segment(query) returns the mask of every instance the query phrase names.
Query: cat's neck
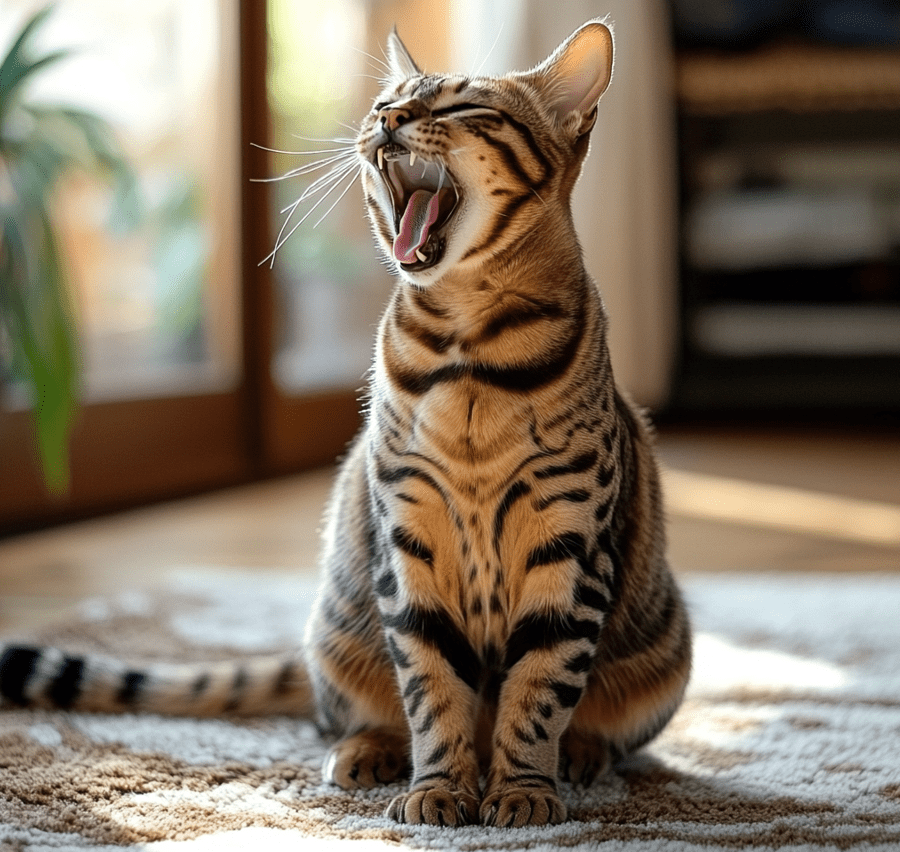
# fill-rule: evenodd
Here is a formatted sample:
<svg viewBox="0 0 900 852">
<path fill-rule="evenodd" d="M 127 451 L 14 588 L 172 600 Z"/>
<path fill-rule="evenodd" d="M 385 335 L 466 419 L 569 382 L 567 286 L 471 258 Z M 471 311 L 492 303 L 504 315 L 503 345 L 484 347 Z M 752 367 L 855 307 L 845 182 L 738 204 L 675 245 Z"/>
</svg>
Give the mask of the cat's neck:
<svg viewBox="0 0 900 852">
<path fill-rule="evenodd" d="M 425 289 L 430 303 L 450 315 L 456 316 L 464 324 L 501 298 L 519 297 L 531 301 L 546 302 L 553 299 L 562 290 L 581 289 L 589 279 L 585 270 L 582 254 L 573 228 L 567 224 L 535 228 L 501 253 L 476 267 L 465 266 L 452 270 Z"/>
</svg>

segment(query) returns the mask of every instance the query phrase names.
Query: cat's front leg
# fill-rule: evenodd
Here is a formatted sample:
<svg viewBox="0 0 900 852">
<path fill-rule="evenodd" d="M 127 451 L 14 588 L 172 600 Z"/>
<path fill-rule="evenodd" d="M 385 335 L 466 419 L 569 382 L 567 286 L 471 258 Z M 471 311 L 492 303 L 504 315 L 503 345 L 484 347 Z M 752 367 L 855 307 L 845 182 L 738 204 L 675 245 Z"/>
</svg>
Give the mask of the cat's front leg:
<svg viewBox="0 0 900 852">
<path fill-rule="evenodd" d="M 409 791 L 394 798 L 385 815 L 402 823 L 444 825 L 460 825 L 477 821 L 479 805 L 479 772 L 474 746 L 474 728 L 476 712 L 475 682 L 479 669 L 477 659 L 466 638 L 455 626 L 447 612 L 439 608 L 424 608 L 407 602 L 399 611 L 385 617 L 389 648 L 395 663 L 400 688 L 410 726 L 413 775 Z"/>
<path fill-rule="evenodd" d="M 566 819 L 567 811 L 558 794 L 557 785 L 560 743 L 585 688 L 600 630 L 600 613 L 594 608 L 580 605 L 575 612 L 531 614 L 520 619 L 508 642 L 506 658 L 506 675 L 500 690 L 493 740 L 493 752 L 480 812 L 481 821 L 487 825 L 511 827 L 560 823 Z"/>
<path fill-rule="evenodd" d="M 566 819 L 567 811 L 558 794 L 557 783 L 560 738 L 568 725 L 573 708 L 580 697 L 583 686 L 582 679 L 561 677 L 554 654 L 534 652 L 514 667 L 507 677 L 501 690 L 493 741 L 493 753 L 480 815 L 483 824 L 504 827 L 561 823 Z"/>
</svg>

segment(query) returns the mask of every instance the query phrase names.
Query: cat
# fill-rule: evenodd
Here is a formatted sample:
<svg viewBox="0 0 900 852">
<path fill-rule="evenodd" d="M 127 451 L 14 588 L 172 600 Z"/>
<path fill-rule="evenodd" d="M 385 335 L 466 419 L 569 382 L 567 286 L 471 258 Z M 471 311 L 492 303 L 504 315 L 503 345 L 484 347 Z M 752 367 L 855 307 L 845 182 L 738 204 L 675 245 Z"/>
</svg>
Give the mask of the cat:
<svg viewBox="0 0 900 852">
<path fill-rule="evenodd" d="M 395 31 L 388 38 L 386 85 L 362 123 L 353 151 L 375 240 L 399 279 L 378 330 L 364 426 L 342 463 L 332 494 L 324 536 L 321 591 L 308 626 L 304 661 L 225 671 L 107 669 L 51 649 L 7 647 L 0 670 L 0 694 L 13 703 L 45 702 L 62 706 L 137 707 L 188 713 L 266 704 L 267 697 L 290 692 L 336 741 L 323 766 L 323 778 L 349 791 L 411 777 L 408 790 L 389 802 L 387 816 L 410 824 L 520 826 L 563 822 L 567 816 L 558 781 L 585 784 L 658 734 L 680 705 L 692 666 L 689 618 L 665 556 L 665 534 L 651 429 L 642 412 L 614 385 L 606 339 L 607 320 L 598 288 L 585 271 L 569 202 L 613 67 L 613 33 L 603 21 L 593 19 L 576 31 L 535 69 L 497 77 L 423 74 Z"/>
</svg>

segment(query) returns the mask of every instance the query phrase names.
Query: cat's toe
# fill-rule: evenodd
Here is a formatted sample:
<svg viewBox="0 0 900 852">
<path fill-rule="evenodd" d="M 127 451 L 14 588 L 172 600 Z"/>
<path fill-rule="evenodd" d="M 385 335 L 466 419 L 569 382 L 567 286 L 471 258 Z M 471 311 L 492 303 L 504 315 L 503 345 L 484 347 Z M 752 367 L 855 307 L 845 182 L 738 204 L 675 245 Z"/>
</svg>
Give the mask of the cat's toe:
<svg viewBox="0 0 900 852">
<path fill-rule="evenodd" d="M 394 798 L 387 808 L 386 817 L 401 823 L 446 826 L 468 825 L 474 822 L 478 814 L 478 800 L 469 792 L 439 788 L 414 789 Z"/>
<path fill-rule="evenodd" d="M 483 802 L 480 811 L 481 820 L 484 825 L 500 827 L 519 827 L 527 825 L 536 825 L 557 824 L 566 820 L 567 809 L 556 793 L 549 789 L 516 788 L 496 792 L 487 796 Z"/>
</svg>

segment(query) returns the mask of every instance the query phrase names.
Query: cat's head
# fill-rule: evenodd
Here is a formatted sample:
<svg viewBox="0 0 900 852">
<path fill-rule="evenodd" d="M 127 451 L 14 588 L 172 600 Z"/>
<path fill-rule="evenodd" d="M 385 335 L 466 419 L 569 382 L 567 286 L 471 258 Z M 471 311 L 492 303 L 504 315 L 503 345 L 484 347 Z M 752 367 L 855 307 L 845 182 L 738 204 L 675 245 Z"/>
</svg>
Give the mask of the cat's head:
<svg viewBox="0 0 900 852">
<path fill-rule="evenodd" d="M 356 144 L 368 212 L 379 244 L 404 279 L 421 286 L 436 282 L 449 271 L 478 267 L 515 245 L 547 216 L 568 216 L 569 197 L 587 151 L 589 133 L 597 117 L 597 105 L 612 75 L 613 45 L 610 29 L 597 19 L 579 28 L 535 69 L 494 77 L 424 74 L 394 31 L 388 40 L 389 79 L 362 123 Z"/>
</svg>

